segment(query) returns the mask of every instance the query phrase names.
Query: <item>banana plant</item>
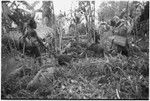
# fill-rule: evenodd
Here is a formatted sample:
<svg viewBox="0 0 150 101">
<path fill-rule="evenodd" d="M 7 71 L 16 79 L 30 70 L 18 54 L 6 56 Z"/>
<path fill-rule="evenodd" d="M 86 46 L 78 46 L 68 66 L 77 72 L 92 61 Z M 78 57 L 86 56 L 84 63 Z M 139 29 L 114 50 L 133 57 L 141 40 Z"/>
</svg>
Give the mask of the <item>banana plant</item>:
<svg viewBox="0 0 150 101">
<path fill-rule="evenodd" d="M 22 33 L 23 29 L 24 23 L 32 17 L 36 16 L 35 15 L 36 10 L 34 9 L 35 7 L 39 2 L 40 1 L 36 1 L 31 4 L 30 4 L 26 1 L 15 1 L 11 2 L 3 2 L 2 5 L 3 9 L 2 7 L 2 11 L 3 17 L 1 18 L 4 18 L 8 20 L 11 20 L 12 23 L 12 21 L 15 22 L 21 31 Z M 31 13 L 26 11 L 26 10 L 19 8 L 20 5 L 24 5 L 25 6 L 27 10 L 31 11 Z M 7 5 L 10 4 L 10 6 Z"/>
</svg>

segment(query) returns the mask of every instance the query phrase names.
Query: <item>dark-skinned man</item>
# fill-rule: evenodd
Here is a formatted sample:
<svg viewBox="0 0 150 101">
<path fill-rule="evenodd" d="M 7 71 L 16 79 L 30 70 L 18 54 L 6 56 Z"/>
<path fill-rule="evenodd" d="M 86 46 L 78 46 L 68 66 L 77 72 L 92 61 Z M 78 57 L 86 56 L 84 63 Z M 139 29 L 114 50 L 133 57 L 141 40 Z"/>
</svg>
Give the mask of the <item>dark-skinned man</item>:
<svg viewBox="0 0 150 101">
<path fill-rule="evenodd" d="M 29 54 L 30 52 L 30 56 L 31 55 L 35 58 L 37 59 L 38 57 L 39 64 L 42 65 L 41 58 L 41 56 L 40 51 L 38 47 L 38 43 L 43 46 L 45 47 L 43 48 L 46 48 L 42 42 L 39 38 L 35 30 L 33 29 L 36 29 L 37 26 L 35 21 L 34 18 L 31 18 L 27 23 L 25 27 L 25 30 L 23 35 L 21 39 L 23 39 L 23 44 L 24 42 L 23 49 L 23 55 L 25 51 L 30 50 Z"/>
</svg>

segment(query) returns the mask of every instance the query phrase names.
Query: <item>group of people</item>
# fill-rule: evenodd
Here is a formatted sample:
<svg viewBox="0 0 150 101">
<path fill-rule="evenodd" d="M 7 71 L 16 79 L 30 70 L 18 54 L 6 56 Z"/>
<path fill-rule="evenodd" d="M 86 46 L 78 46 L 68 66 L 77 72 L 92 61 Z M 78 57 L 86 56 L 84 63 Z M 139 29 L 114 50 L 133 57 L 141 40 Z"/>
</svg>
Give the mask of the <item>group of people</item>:
<svg viewBox="0 0 150 101">
<path fill-rule="evenodd" d="M 140 4 L 136 4 L 134 8 L 133 6 L 134 10 L 133 8 L 132 12 L 130 11 L 131 14 L 128 13 L 130 12 L 125 9 L 122 10 L 121 14 L 117 16 L 116 14 L 112 19 L 111 19 L 107 21 L 107 22 L 102 19 L 102 20 L 103 21 L 99 22 L 98 29 L 100 33 L 100 34 L 104 32 L 104 31 L 111 30 L 112 30 L 113 33 L 121 34 L 121 36 L 126 36 L 127 33 L 130 33 L 133 28 L 139 20 L 149 18 L 149 2 L 146 2 L 145 6 L 144 6 Z"/>
<path fill-rule="evenodd" d="M 128 32 L 129 33 L 131 30 L 133 29 L 131 29 L 133 25 L 131 19 L 132 18 L 122 18 L 122 19 L 117 16 L 114 16 L 112 19 L 107 22 L 105 21 L 101 21 L 99 24 L 98 31 L 99 29 L 99 34 L 102 34 L 103 36 L 103 33 L 111 30 L 113 32 L 111 33 L 117 34 L 122 36 L 126 36 Z"/>
<path fill-rule="evenodd" d="M 147 21 L 149 18 L 149 2 L 147 2 L 146 1 L 145 6 L 142 7 L 140 4 L 136 6 L 132 13 L 130 14 L 125 10 L 122 11 L 120 16 L 115 16 L 110 20 L 108 22 L 102 21 L 99 23 L 99 33 L 102 37 L 103 35 L 103 33 L 107 31 L 111 31 L 113 35 L 117 35 L 123 37 L 127 39 L 126 42 L 127 42 L 126 46 L 128 46 L 129 49 L 128 39 L 127 36 L 130 35 L 138 35 L 137 32 L 139 30 L 135 30 L 137 31 L 133 33 L 133 30 L 134 32 L 136 26 L 141 22 L 142 24 L 142 21 Z M 127 47 L 123 47 L 117 44 L 116 46 L 118 47 L 117 50 L 125 50 L 127 49 Z M 142 35 L 145 33 L 143 32 L 142 34 L 142 32 L 138 34 Z M 126 50 L 125 54 L 128 52 Z M 143 29 L 141 26 L 141 30 Z"/>
<path fill-rule="evenodd" d="M 104 32 L 111 31 L 112 31 L 113 35 L 118 35 L 123 37 L 127 37 L 127 36 L 131 31 L 133 27 L 134 23 L 134 20 L 138 19 L 137 18 L 138 15 L 139 17 L 139 12 L 142 12 L 140 11 L 139 10 L 140 7 L 137 7 L 136 12 L 137 12 L 137 16 L 136 16 L 133 18 L 132 18 L 125 13 L 122 13 L 121 16 L 115 16 L 110 20 L 107 22 L 103 20 L 100 23 L 99 21 L 98 29 L 96 29 L 95 38 L 95 43 L 98 43 L 100 39 L 100 37 L 102 37 L 104 33 Z M 36 29 L 37 26 L 36 23 L 33 18 L 26 24 L 25 28 L 24 33 L 22 37 L 22 38 L 26 44 L 28 40 L 28 43 L 32 43 L 31 44 L 33 48 L 33 53 L 35 49 L 37 51 L 37 55 L 34 57 L 36 57 L 40 56 L 40 52 L 37 46 L 35 41 L 37 41 L 41 45 L 45 47 L 43 43 L 39 38 L 37 35 L 36 31 L 33 29 Z"/>
</svg>

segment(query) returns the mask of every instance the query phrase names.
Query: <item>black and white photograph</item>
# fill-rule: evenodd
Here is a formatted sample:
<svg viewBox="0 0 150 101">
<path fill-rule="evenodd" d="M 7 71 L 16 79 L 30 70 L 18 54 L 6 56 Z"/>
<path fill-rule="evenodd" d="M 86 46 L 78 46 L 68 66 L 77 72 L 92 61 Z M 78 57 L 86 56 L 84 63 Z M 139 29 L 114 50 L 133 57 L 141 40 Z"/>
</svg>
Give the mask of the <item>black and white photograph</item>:
<svg viewBox="0 0 150 101">
<path fill-rule="evenodd" d="M 68 0 L 16 0 L 10 0 L 4 1 L 1 1 L 1 79 L 1 100 L 105 100 L 149 100 L 149 0 Z"/>
</svg>

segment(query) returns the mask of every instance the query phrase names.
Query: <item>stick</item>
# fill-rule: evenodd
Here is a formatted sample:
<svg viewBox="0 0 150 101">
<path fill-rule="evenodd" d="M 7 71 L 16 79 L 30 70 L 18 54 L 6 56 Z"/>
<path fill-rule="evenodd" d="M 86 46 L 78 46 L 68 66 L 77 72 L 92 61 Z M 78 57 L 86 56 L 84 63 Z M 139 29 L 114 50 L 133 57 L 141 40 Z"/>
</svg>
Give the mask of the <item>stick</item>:
<svg viewBox="0 0 150 101">
<path fill-rule="evenodd" d="M 114 44 L 114 38 L 111 43 L 110 49 L 112 49 L 112 48 Z"/>
<path fill-rule="evenodd" d="M 25 42 L 23 45 L 23 56 L 25 52 Z"/>
<path fill-rule="evenodd" d="M 116 90 L 116 94 L 118 98 L 119 100 L 120 98 L 119 93 L 117 89 Z"/>
</svg>

